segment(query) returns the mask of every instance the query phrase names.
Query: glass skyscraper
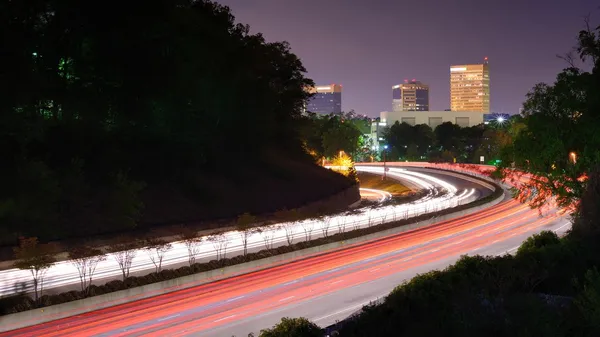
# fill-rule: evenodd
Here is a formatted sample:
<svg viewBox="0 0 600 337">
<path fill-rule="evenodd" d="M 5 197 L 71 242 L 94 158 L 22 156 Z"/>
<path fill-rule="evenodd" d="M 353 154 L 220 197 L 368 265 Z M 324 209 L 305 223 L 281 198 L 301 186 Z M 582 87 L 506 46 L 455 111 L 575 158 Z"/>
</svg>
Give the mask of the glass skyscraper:
<svg viewBox="0 0 600 337">
<path fill-rule="evenodd" d="M 306 110 L 310 112 L 321 114 L 342 113 L 342 86 L 338 84 L 332 84 L 330 85 L 317 86 L 308 89 L 309 92 L 313 94 L 307 103 Z"/>
</svg>

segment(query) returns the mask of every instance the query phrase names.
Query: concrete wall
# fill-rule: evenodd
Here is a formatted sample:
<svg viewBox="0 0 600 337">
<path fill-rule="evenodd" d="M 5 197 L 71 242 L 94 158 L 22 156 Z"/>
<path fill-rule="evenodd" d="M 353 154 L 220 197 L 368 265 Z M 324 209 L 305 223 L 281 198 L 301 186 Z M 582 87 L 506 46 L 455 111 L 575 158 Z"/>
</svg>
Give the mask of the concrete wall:
<svg viewBox="0 0 600 337">
<path fill-rule="evenodd" d="M 0 316 L 0 332 L 8 331 L 72 316 L 159 295 L 208 283 L 223 279 L 256 271 L 319 255 L 337 250 L 344 249 L 426 226 L 436 223 L 453 219 L 477 212 L 483 209 L 496 205 L 504 200 L 505 194 L 485 204 L 464 210 L 403 226 L 386 230 L 361 237 L 296 251 L 271 257 L 179 278 L 84 299 L 38 309 L 8 315 Z M 347 196 L 340 196 L 340 199 L 349 200 L 353 193 L 349 191 Z"/>
<path fill-rule="evenodd" d="M 450 111 L 385 111 L 380 113 L 380 126 L 382 122 L 387 126 L 392 126 L 397 121 L 402 123 L 403 117 L 408 122 L 414 119 L 414 123 L 408 123 L 413 125 L 422 124 L 426 124 L 433 128 L 442 123 L 446 122 L 450 122 L 454 124 L 459 124 L 461 127 L 478 125 L 484 122 L 483 118 L 484 112 L 472 112 Z M 467 118 L 468 123 L 467 125 L 460 123 L 464 120 L 460 118 Z"/>
</svg>

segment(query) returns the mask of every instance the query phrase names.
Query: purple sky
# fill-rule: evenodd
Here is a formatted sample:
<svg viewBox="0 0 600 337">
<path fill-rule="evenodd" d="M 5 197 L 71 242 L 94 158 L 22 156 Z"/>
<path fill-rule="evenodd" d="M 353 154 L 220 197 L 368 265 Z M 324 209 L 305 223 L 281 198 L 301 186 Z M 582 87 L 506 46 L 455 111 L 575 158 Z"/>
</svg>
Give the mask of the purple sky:
<svg viewBox="0 0 600 337">
<path fill-rule="evenodd" d="M 343 85 L 342 108 L 346 111 L 353 109 L 358 113 L 376 116 L 382 111 L 391 109 L 392 85 L 414 78 L 430 85 L 430 110 L 449 109 L 449 68 L 451 64 L 480 63 L 485 56 L 489 57 L 491 84 L 491 107 L 493 112 L 517 113 L 521 106 L 525 95 L 532 86 L 539 82 L 552 82 L 559 71 L 566 67 L 566 62 L 555 57 L 571 50 L 575 44 L 577 34 L 584 26 L 583 17 L 592 13 L 592 26 L 598 26 L 598 2 L 593 0 L 357 0 L 216 0 L 231 8 L 238 22 L 250 25 L 253 33 L 262 32 L 268 41 L 289 41 L 293 52 L 301 58 L 311 78 L 318 84 L 339 83 Z"/>
</svg>

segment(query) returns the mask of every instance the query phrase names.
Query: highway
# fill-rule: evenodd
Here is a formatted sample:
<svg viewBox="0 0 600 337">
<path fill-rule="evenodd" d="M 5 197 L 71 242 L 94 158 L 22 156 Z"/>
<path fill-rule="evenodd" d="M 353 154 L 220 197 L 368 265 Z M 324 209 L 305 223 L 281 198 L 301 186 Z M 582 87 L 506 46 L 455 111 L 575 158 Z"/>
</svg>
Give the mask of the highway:
<svg viewBox="0 0 600 337">
<path fill-rule="evenodd" d="M 464 254 L 482 254 L 493 255 L 513 252 L 524 239 L 534 233 L 546 229 L 564 232 L 569 226 L 567 220 L 554 210 L 548 210 L 543 218 L 535 211 L 507 197 L 504 202 L 480 212 L 420 229 L 284 265 L 160 296 L 2 334 L 0 336 L 197 336 L 218 337 L 235 335 L 240 337 L 277 323 L 284 316 L 295 317 L 304 316 L 323 326 L 327 326 L 358 310 L 363 305 L 386 294 L 397 285 L 419 273 L 448 266 Z"/>
<path fill-rule="evenodd" d="M 264 227 L 262 233 L 254 233 L 249 236 L 247 246 L 249 252 L 255 252 L 269 247 L 276 247 L 305 240 L 309 237 L 313 239 L 338 232 L 359 228 L 372 226 L 379 223 L 408 218 L 470 202 L 492 192 L 480 185 L 443 174 L 422 172 L 415 168 L 407 170 L 397 168 L 387 174 L 391 177 L 417 188 L 429 191 L 424 197 L 410 204 L 391 205 L 374 208 L 363 208 L 350 214 L 341 214 L 320 219 L 278 224 Z M 69 261 L 60 261 L 49 269 L 45 277 L 44 290 L 46 294 L 80 289 L 80 281 L 78 271 Z M 216 249 L 226 253 L 226 257 L 232 257 L 243 253 L 243 242 L 239 232 L 229 231 L 217 242 L 209 242 L 205 240 L 200 246 L 195 260 L 199 262 L 207 262 L 216 258 Z M 11 269 L 0 271 L 0 296 L 12 295 L 16 288 L 32 287 L 31 274 L 26 270 Z M 108 256 L 106 260 L 99 263 L 94 276 L 94 284 L 102 284 L 110 280 L 122 278 L 122 273 L 113 256 Z M 182 242 L 175 242 L 172 249 L 166 252 L 162 266 L 166 268 L 177 268 L 188 264 L 188 249 Z M 155 267 L 146 250 L 140 249 L 136 254 L 131 269 L 131 275 L 144 275 L 154 271 Z M 381 174 L 382 168 L 366 166 L 357 169 Z M 382 201 L 389 196 L 382 192 Z"/>
</svg>

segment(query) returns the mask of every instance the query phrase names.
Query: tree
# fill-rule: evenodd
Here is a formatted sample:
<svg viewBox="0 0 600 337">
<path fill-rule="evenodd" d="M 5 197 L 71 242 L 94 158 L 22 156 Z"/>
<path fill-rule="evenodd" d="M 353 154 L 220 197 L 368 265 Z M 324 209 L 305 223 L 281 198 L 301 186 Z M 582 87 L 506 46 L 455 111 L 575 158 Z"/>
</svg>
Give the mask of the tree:
<svg viewBox="0 0 600 337">
<path fill-rule="evenodd" d="M 286 222 L 280 225 L 284 229 L 286 238 L 288 245 L 292 245 L 294 239 L 294 235 L 296 231 L 296 223 L 294 222 Z"/>
<path fill-rule="evenodd" d="M 582 319 L 584 332 L 588 336 L 596 336 L 600 331 L 600 312 L 599 308 L 600 302 L 600 274 L 596 268 L 594 268 L 587 271 L 584 276 L 584 280 L 581 291 L 575 300 L 575 306 Z"/>
<path fill-rule="evenodd" d="M 272 224 L 270 225 L 263 226 L 258 229 L 258 230 L 263 240 L 264 245 L 266 250 L 272 249 L 273 247 L 273 242 L 275 235 L 276 231 L 280 228 L 277 224 Z"/>
<path fill-rule="evenodd" d="M 143 241 L 125 236 L 120 236 L 115 239 L 108 247 L 107 252 L 111 254 L 114 258 L 118 264 L 122 272 L 123 280 L 124 282 L 129 276 L 131 267 L 139 249 L 143 246 Z"/>
<path fill-rule="evenodd" d="M 45 244 L 39 244 L 36 237 L 25 238 L 23 237 L 19 239 L 19 246 L 13 249 L 16 260 L 13 267 L 24 270 L 30 270 L 32 277 L 36 304 L 42 295 L 43 291 L 44 278 L 49 268 L 56 262 L 56 258 L 54 256 L 57 250 L 53 245 Z"/>
<path fill-rule="evenodd" d="M 437 146 L 446 151 L 450 151 L 455 153 L 459 153 L 463 145 L 461 130 L 460 126 L 457 125 L 450 122 L 444 122 L 436 127 L 434 131 L 435 135 L 436 141 Z"/>
<path fill-rule="evenodd" d="M 333 159 L 331 163 L 332 167 L 332 170 L 344 175 L 349 178 L 354 180 L 358 182 L 358 180 L 355 167 L 351 157 L 341 150 L 340 153 L 335 157 Z"/>
<path fill-rule="evenodd" d="M 388 128 L 383 132 L 384 138 L 386 142 L 392 149 L 395 153 L 393 157 L 397 156 L 402 157 L 406 157 L 406 151 L 409 145 L 413 143 L 415 139 L 415 135 L 413 127 L 407 123 L 403 122 L 396 121 L 393 125 Z"/>
<path fill-rule="evenodd" d="M 416 145 L 417 149 L 418 156 L 425 156 L 430 151 L 430 147 L 434 145 L 435 136 L 433 131 L 429 125 L 425 124 L 418 124 L 413 127 L 414 138 L 412 144 Z"/>
<path fill-rule="evenodd" d="M 182 225 L 179 229 L 180 233 L 178 239 L 182 241 L 186 247 L 188 254 L 188 260 L 190 267 L 194 264 L 196 260 L 196 256 L 199 254 L 201 245 L 203 241 L 203 237 L 198 235 L 198 232 L 194 229 L 188 226 Z"/>
<path fill-rule="evenodd" d="M 406 151 L 406 159 L 410 161 L 420 160 L 419 150 L 418 146 L 416 144 L 412 143 L 408 146 L 408 147 Z"/>
<path fill-rule="evenodd" d="M 524 254 L 533 250 L 539 249 L 546 246 L 559 244 L 560 240 L 555 232 L 549 231 L 542 231 L 541 233 L 535 234 L 530 237 L 518 248 L 517 252 L 517 256 Z"/>
<path fill-rule="evenodd" d="M 500 170 L 505 179 L 513 179 L 516 172 L 510 169 L 513 164 L 519 171 L 532 174 L 533 178 L 521 184 L 517 196 L 521 201 L 529 203 L 532 207 L 541 208 L 554 196 L 558 205 L 574 211 L 584 191 L 587 172 L 600 162 L 600 140 L 596 127 L 600 122 L 600 100 L 597 93 L 600 89 L 600 51 L 597 46 L 600 40 L 598 27 L 595 31 L 588 29 L 580 32 L 577 49 L 582 62 L 591 61 L 592 71 L 588 72 L 578 68 L 574 64 L 557 75 L 555 82 L 551 85 L 541 83 L 537 85 L 528 93 L 523 112 L 525 127 L 515 136 L 514 143 L 503 152 L 502 163 Z"/>
<path fill-rule="evenodd" d="M 324 237 L 328 237 L 329 232 L 331 225 L 331 221 L 332 217 L 331 216 L 332 210 L 329 209 L 325 207 L 319 207 L 316 211 L 316 215 L 315 220 L 320 222 L 321 229 L 323 236 Z"/>
<path fill-rule="evenodd" d="M 312 233 L 315 227 L 315 224 L 313 219 L 308 219 L 304 220 L 300 223 L 303 230 L 305 234 L 305 241 L 310 241 L 312 236 Z"/>
<path fill-rule="evenodd" d="M 155 267 L 155 271 L 156 273 L 160 272 L 162 267 L 162 263 L 167 252 L 172 249 L 172 244 L 160 237 L 160 233 L 153 233 L 153 236 L 147 239 L 146 239 L 144 248 Z"/>
<path fill-rule="evenodd" d="M 99 263 L 106 260 L 106 256 L 101 249 L 86 245 L 80 245 L 72 247 L 68 251 L 68 255 L 71 262 L 77 269 L 79 274 L 81 287 L 81 291 L 88 295 L 89 295 L 89 287 L 92 283 L 94 274 Z"/>
<path fill-rule="evenodd" d="M 216 257 L 217 261 L 226 258 L 227 247 L 231 239 L 223 232 L 215 232 L 217 233 L 210 234 L 207 238 L 208 241 L 211 242 L 216 253 Z"/>
<path fill-rule="evenodd" d="M 118 1 L 110 0 L 94 8 L 76 2 L 40 1 L 27 8 L 21 3 L 5 0 L 0 6 L 0 29 L 3 33 L 0 61 L 11 66 L 0 73 L 0 152 L 4 156 L 0 171 L 0 222 L 4 224 L 0 236 L 9 242 L 21 235 L 34 233 L 44 240 L 68 237 L 80 237 L 132 228 L 143 215 L 142 190 L 148 186 L 144 199 L 150 201 L 155 185 L 178 194 L 184 189 L 201 190 L 190 172 L 218 171 L 227 164 L 222 159 L 233 155 L 253 159 L 272 149 L 308 163 L 297 125 L 309 95 L 304 88 L 315 84 L 305 76 L 306 70 L 287 42 L 267 42 L 261 34 L 251 34 L 249 26 L 237 23 L 229 8 L 208 0 L 143 3 L 139 0 L 115 13 Z M 80 226 L 82 218 L 88 220 L 87 226 Z M 150 70 L 155 75 L 150 78 L 145 76 Z M 227 155 L 220 148 L 228 148 Z"/>
<path fill-rule="evenodd" d="M 341 151 L 344 151 L 351 154 L 355 154 L 358 149 L 358 144 L 361 133 L 353 124 L 337 117 L 332 117 L 333 123 L 323 133 L 322 139 L 324 154 L 327 157 L 332 157 L 336 155 Z"/>
<path fill-rule="evenodd" d="M 480 156 L 484 156 L 485 160 L 488 161 L 494 159 L 499 159 L 501 154 L 502 149 L 510 145 L 512 141 L 510 136 L 507 131 L 502 129 L 486 128 L 482 136 L 477 154 Z M 479 163 L 479 158 L 474 158 L 474 163 Z"/>
<path fill-rule="evenodd" d="M 259 337 L 322 337 L 323 333 L 320 327 L 305 318 L 289 318 L 285 317 L 276 325 L 270 329 L 261 330 Z"/>
<path fill-rule="evenodd" d="M 294 239 L 294 235 L 296 231 L 297 223 L 299 216 L 296 210 L 291 210 L 283 209 L 275 213 L 275 219 L 280 222 L 280 226 L 284 229 L 288 245 L 292 244 Z"/>
<path fill-rule="evenodd" d="M 251 215 L 248 213 L 244 213 L 237 218 L 236 228 L 240 235 L 242 241 L 243 247 L 243 253 L 245 257 L 247 253 L 248 238 L 256 232 L 256 228 L 251 226 L 256 223 L 256 217 Z"/>
</svg>

